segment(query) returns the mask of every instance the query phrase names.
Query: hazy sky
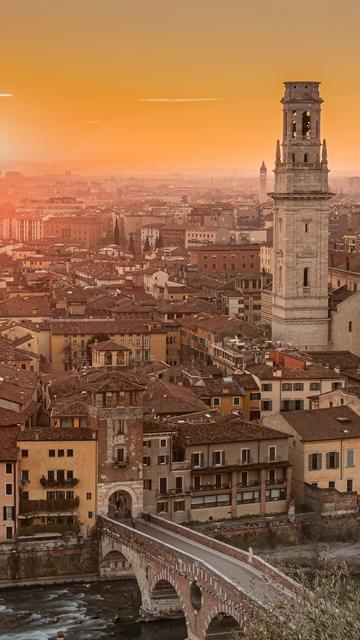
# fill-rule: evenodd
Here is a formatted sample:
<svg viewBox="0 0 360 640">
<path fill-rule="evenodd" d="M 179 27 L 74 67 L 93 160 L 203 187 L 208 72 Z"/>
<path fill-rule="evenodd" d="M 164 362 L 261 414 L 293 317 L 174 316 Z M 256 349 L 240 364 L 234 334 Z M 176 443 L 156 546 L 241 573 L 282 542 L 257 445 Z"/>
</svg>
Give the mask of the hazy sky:
<svg viewBox="0 0 360 640">
<path fill-rule="evenodd" d="M 341 171 L 360 169 L 360 35 L 360 0 L 317 0 L 298 2 L 286 0 L 3 0 L 1 4 L 0 39 L 0 93 L 12 93 L 12 97 L 0 97 L 0 168 L 7 168 L 17 162 L 48 163 L 49 168 L 69 168 L 75 170 L 165 170 L 214 167 L 256 171 L 263 158 L 272 168 L 276 137 L 280 137 L 282 81 L 287 80 L 320 80 L 324 103 L 322 133 L 327 139 L 330 166 Z"/>
</svg>

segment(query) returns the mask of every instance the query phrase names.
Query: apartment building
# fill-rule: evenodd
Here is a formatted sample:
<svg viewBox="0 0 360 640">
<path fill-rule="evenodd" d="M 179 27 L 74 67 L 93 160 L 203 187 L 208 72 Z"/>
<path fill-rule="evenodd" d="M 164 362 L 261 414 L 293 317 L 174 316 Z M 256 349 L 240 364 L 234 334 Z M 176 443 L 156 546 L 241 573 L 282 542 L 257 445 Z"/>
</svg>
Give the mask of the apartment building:
<svg viewBox="0 0 360 640">
<path fill-rule="evenodd" d="M 312 494 L 309 486 L 322 490 L 327 494 L 329 489 L 333 492 L 333 500 L 340 494 L 348 494 L 354 492 L 359 496 L 360 492 L 360 416 L 347 406 L 340 406 L 321 409 L 313 411 L 298 411 L 269 417 L 264 419 L 264 423 L 271 428 L 275 428 L 291 436 L 289 442 L 289 460 L 293 467 L 293 486 L 297 506 L 301 507 L 305 504 L 311 506 Z"/>
<path fill-rule="evenodd" d="M 97 432 L 87 428 L 65 429 L 32 428 L 20 432 L 17 439 L 19 476 L 18 536 L 33 535 L 37 533 L 63 533 L 67 531 L 79 532 L 84 536 L 88 536 L 95 525 L 96 519 L 97 489 Z"/>
<path fill-rule="evenodd" d="M 17 531 L 18 491 L 17 436 L 19 429 L 15 424 L 11 426 L 2 426 L 0 429 L 0 542 L 12 540 L 15 536 Z"/>
<path fill-rule="evenodd" d="M 207 416 L 203 414 L 193 415 L 170 420 L 165 423 L 149 422 L 144 425 L 144 509 L 177 522 L 208 521 L 250 515 L 260 515 L 286 513 L 291 502 L 291 467 L 288 461 L 288 443 L 286 434 L 251 423 L 243 422 L 238 418 Z"/>
</svg>

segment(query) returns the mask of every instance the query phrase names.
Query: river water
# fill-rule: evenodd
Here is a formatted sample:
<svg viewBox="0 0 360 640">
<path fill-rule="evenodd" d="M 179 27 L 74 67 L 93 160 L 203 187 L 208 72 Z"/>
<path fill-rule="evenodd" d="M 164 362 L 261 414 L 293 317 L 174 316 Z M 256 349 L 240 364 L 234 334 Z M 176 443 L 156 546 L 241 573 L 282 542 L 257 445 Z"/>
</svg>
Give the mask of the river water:
<svg viewBox="0 0 360 640">
<path fill-rule="evenodd" d="M 99 639 L 126 640 L 183 640 L 187 637 L 185 624 L 183 620 L 142 623 L 137 621 L 140 604 L 140 594 L 136 583 L 132 580 L 120 580 L 118 581 L 76 584 L 57 586 L 46 586 L 0 591 L 0 640 L 55 640 L 58 631 L 63 630 L 66 640 L 95 640 Z"/>
</svg>

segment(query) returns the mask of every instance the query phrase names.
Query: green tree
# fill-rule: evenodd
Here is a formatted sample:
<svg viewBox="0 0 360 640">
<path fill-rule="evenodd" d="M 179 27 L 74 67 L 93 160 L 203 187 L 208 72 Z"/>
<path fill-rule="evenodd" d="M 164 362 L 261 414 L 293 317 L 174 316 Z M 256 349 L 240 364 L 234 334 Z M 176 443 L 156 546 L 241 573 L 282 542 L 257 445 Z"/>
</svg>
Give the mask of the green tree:
<svg viewBox="0 0 360 640">
<path fill-rule="evenodd" d="M 316 572 L 314 579 L 309 580 L 302 572 L 296 574 L 299 582 L 299 590 L 296 596 L 285 597 L 281 591 L 265 609 L 254 609 L 250 617 L 250 629 L 246 636 L 247 640 L 360 640 L 360 587 L 354 582 L 345 566 L 331 563 L 325 563 L 324 570 Z M 235 632 L 234 640 L 243 638 L 242 634 Z"/>
</svg>

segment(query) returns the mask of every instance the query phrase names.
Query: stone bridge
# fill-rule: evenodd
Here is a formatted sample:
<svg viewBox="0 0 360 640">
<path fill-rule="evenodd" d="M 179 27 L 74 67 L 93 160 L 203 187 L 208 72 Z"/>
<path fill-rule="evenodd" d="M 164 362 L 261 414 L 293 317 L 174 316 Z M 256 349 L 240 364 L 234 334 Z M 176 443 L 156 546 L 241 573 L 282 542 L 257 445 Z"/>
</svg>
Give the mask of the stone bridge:
<svg viewBox="0 0 360 640">
<path fill-rule="evenodd" d="M 261 559 L 183 526 L 145 513 L 135 524 L 136 529 L 105 516 L 99 517 L 99 527 L 101 531 L 100 552 L 100 570 L 102 575 L 135 575 L 140 589 L 142 602 L 141 613 L 145 620 L 185 616 L 188 640 L 229 640 L 234 638 L 234 630 L 245 637 L 250 625 L 254 607 L 266 607 L 278 598 L 297 596 L 299 587 L 295 582 Z"/>
</svg>

